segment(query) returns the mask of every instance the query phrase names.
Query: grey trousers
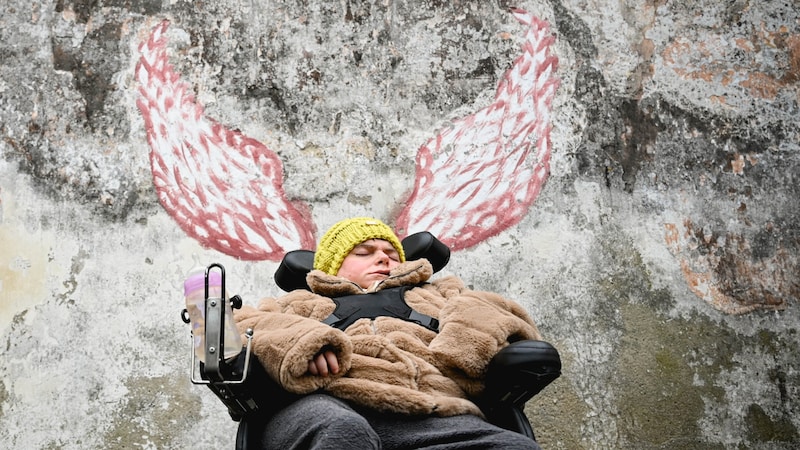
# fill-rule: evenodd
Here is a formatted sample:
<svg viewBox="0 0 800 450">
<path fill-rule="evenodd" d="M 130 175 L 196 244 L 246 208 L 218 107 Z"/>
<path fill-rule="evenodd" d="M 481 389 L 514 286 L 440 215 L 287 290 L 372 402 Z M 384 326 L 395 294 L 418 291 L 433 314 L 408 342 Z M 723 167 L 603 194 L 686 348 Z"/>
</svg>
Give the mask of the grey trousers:
<svg viewBox="0 0 800 450">
<path fill-rule="evenodd" d="M 445 449 L 539 449 L 536 442 L 520 434 L 497 427 L 472 414 L 449 417 L 424 416 L 420 417 L 381 413 L 369 410 L 355 409 L 342 400 L 323 394 L 314 394 L 302 398 L 279 412 L 267 422 L 262 441 L 265 449 Z"/>
</svg>

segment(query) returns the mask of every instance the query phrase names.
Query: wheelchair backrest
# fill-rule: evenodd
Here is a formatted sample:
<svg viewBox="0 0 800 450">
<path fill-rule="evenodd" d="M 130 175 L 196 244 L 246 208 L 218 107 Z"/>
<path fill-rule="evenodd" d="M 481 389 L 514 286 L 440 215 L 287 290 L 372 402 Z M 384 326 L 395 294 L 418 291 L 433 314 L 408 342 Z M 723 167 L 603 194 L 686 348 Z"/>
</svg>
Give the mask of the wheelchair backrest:
<svg viewBox="0 0 800 450">
<path fill-rule="evenodd" d="M 411 261 L 423 258 L 427 259 L 431 264 L 434 272 L 438 272 L 449 262 L 450 254 L 450 249 L 429 232 L 423 231 L 406 236 L 401 242 L 407 261 Z M 283 290 L 287 292 L 298 289 L 309 289 L 305 276 L 313 269 L 314 252 L 310 250 L 295 250 L 286 253 L 274 275 L 275 282 Z"/>
</svg>

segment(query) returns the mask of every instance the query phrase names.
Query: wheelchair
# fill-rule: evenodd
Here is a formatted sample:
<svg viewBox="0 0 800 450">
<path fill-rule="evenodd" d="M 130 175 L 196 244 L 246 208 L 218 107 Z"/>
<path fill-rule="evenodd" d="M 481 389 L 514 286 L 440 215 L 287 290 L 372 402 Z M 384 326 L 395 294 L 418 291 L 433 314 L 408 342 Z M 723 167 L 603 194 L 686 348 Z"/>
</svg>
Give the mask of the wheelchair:
<svg viewBox="0 0 800 450">
<path fill-rule="evenodd" d="M 206 298 L 205 363 L 196 361 L 194 348 L 192 352 L 191 380 L 194 384 L 205 385 L 224 403 L 232 420 L 239 422 L 235 446 L 236 450 L 252 450 L 260 447 L 260 437 L 265 424 L 273 414 L 300 397 L 286 391 L 268 375 L 257 359 L 252 357 L 251 347 L 253 335 L 252 329 L 246 332 L 247 341 L 241 353 L 231 360 L 224 360 L 221 352 L 215 352 L 214 348 L 223 348 L 225 308 L 220 300 Z M 561 362 L 559 352 L 550 344 L 544 341 L 524 340 L 512 343 L 498 352 L 488 366 L 484 392 L 480 397 L 472 399 L 481 409 L 489 422 L 505 429 L 520 433 L 535 440 L 535 433 L 523 410 L 525 403 L 561 375 Z M 275 283 L 286 292 L 298 289 L 307 289 L 306 276 L 313 266 L 314 252 L 307 250 L 293 250 L 285 255 L 274 275 Z M 451 250 L 429 232 L 418 232 L 401 240 L 407 260 L 426 258 L 438 273 L 449 261 Z M 224 267 L 213 263 L 209 268 L 216 267 L 222 270 L 222 298 L 226 298 L 225 292 Z M 240 308 L 243 300 L 238 296 L 232 296 L 230 302 L 233 308 Z M 182 318 L 188 323 L 185 309 Z"/>
</svg>

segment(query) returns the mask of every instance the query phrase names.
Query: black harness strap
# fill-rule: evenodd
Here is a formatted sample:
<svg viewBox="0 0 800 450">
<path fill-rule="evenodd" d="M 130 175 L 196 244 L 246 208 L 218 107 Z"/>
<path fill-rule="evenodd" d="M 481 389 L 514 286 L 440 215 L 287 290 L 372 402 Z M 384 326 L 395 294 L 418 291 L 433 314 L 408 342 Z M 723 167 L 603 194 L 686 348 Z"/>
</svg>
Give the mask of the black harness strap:
<svg viewBox="0 0 800 450">
<path fill-rule="evenodd" d="M 432 317 L 415 311 L 405 302 L 404 293 L 413 286 L 402 286 L 386 289 L 372 293 L 349 295 L 333 298 L 336 308 L 332 314 L 321 322 L 339 329 L 344 330 L 357 320 L 363 318 L 373 319 L 384 316 L 397 318 L 418 324 L 438 333 L 439 321 Z"/>
</svg>

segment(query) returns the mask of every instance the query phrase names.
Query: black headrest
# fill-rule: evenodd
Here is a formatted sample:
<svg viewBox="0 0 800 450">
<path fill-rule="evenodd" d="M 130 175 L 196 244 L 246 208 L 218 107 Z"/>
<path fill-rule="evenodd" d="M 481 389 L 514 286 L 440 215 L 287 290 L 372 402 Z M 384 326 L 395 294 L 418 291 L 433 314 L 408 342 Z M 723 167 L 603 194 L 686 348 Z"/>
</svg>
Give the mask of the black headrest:
<svg viewBox="0 0 800 450">
<path fill-rule="evenodd" d="M 275 282 L 282 289 L 287 292 L 298 289 L 309 289 L 306 280 L 306 275 L 313 269 L 314 252 L 309 250 L 295 250 L 287 253 L 281 262 L 274 275 Z M 434 272 L 438 272 L 449 262 L 450 254 L 450 249 L 429 232 L 423 231 L 408 236 L 401 240 L 407 261 L 425 258 L 431 263 Z"/>
<path fill-rule="evenodd" d="M 432 234 L 426 231 L 422 231 L 408 236 L 401 241 L 407 261 L 411 261 L 423 258 L 427 259 L 431 263 L 434 273 L 439 271 L 446 266 L 449 261 L 450 255 L 450 249 Z"/>
</svg>

